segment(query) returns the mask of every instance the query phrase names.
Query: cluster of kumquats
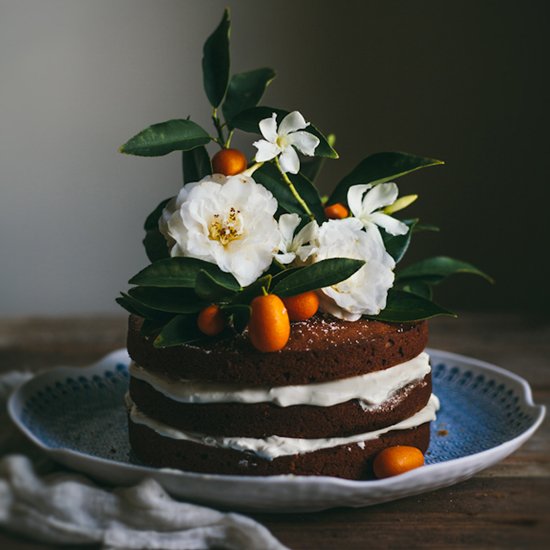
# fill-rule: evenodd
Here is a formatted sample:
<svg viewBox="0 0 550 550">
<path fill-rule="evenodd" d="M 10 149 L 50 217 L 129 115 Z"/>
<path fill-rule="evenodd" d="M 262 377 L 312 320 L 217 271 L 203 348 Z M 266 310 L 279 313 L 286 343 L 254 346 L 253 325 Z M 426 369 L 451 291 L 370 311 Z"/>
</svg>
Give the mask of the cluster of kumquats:
<svg viewBox="0 0 550 550">
<path fill-rule="evenodd" d="M 319 300 L 315 291 L 309 291 L 298 295 L 282 298 L 274 294 L 265 294 L 254 298 L 251 303 L 251 315 L 248 323 L 249 339 L 256 349 L 263 352 L 273 352 L 284 348 L 290 336 L 290 322 L 307 320 L 317 312 L 319 307 Z M 229 148 L 218 151 L 212 158 L 212 167 L 214 172 L 228 176 L 239 174 L 247 168 L 247 159 L 241 151 Z M 226 328 L 227 320 L 219 306 L 213 304 L 203 309 L 199 314 L 197 322 L 199 330 L 206 335 L 215 336 L 221 333 Z M 325 208 L 325 213 L 328 218 L 335 219 L 343 218 L 348 216 L 348 212 L 345 206 L 339 203 Z"/>
</svg>

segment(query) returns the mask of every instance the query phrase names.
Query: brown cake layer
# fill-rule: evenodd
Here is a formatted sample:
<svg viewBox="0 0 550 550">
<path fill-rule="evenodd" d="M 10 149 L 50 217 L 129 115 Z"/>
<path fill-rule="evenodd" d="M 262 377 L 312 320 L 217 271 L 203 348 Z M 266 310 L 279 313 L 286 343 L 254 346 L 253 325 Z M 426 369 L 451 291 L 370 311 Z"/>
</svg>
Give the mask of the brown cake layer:
<svg viewBox="0 0 550 550">
<path fill-rule="evenodd" d="M 431 372 L 421 381 L 410 384 L 397 392 L 394 397 L 377 409 L 365 412 L 357 399 L 328 407 L 301 405 L 282 407 L 269 403 L 246 404 L 232 403 L 187 404 L 175 401 L 163 395 L 147 383 L 132 377 L 130 381 L 130 396 L 140 410 L 151 417 L 180 430 L 216 435 L 251 437 L 259 438 L 274 435 L 301 438 L 344 437 L 348 435 L 373 431 L 399 422 L 411 416 L 420 410 L 427 404 L 432 391 Z"/>
<path fill-rule="evenodd" d="M 374 440 L 366 441 L 363 449 L 356 444 L 344 445 L 303 454 L 280 457 L 269 461 L 252 454 L 229 449 L 220 449 L 191 442 L 164 437 L 144 425 L 133 423 L 130 419 L 129 424 L 130 442 L 135 453 L 144 463 L 157 467 L 175 468 L 189 471 L 220 474 L 262 476 L 285 474 L 304 475 L 331 476 L 357 480 L 372 478 L 372 459 L 384 448 L 397 445 L 417 446 L 424 454 L 429 446 L 430 424 L 426 423 L 412 429 L 389 432 Z"/>
<path fill-rule="evenodd" d="M 130 316 L 127 347 L 130 355 L 136 363 L 152 372 L 169 377 L 206 380 L 258 386 L 278 386 L 317 383 L 360 375 L 387 368 L 414 358 L 424 350 L 428 337 L 428 326 L 426 322 L 412 323 L 386 323 L 362 319 L 352 323 L 324 316 L 317 316 L 302 322 L 293 323 L 289 341 L 283 350 L 272 353 L 262 353 L 253 348 L 246 334 L 198 345 L 184 345 L 160 349 L 154 348 L 150 338 L 144 338 L 139 331 L 142 321 L 140 317 Z"/>
</svg>

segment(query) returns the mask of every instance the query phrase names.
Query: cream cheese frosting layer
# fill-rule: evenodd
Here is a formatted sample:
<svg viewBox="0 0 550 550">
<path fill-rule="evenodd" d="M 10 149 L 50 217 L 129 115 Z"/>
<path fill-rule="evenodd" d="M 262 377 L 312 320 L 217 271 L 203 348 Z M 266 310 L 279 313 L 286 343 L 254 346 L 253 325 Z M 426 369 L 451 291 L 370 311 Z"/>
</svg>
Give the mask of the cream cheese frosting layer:
<svg viewBox="0 0 550 550">
<path fill-rule="evenodd" d="M 262 458 L 269 460 L 284 456 L 307 453 L 338 446 L 356 444 L 363 448 L 365 441 L 372 440 L 390 431 L 403 430 L 414 428 L 428 422 L 435 420 L 439 404 L 438 398 L 432 394 L 426 406 L 414 415 L 394 425 L 370 432 L 344 437 L 313 439 L 292 438 L 273 435 L 266 438 L 232 437 L 218 437 L 197 433 L 181 431 L 153 419 L 141 412 L 127 394 L 126 398 L 130 419 L 135 423 L 144 425 L 158 433 L 159 435 L 173 439 L 182 440 L 222 449 L 232 449 L 237 451 L 253 453 Z"/>
<path fill-rule="evenodd" d="M 131 376 L 147 383 L 160 393 L 175 401 L 192 404 L 213 403 L 271 403 L 283 407 L 295 405 L 309 405 L 327 407 L 357 399 L 368 406 L 377 406 L 387 400 L 393 393 L 411 383 L 422 379 L 431 371 L 428 354 L 424 352 L 415 358 L 387 369 L 344 379 L 314 384 L 272 387 L 245 387 L 232 384 L 225 384 L 183 379 L 175 380 L 153 374 L 133 362 L 130 367 Z"/>
</svg>

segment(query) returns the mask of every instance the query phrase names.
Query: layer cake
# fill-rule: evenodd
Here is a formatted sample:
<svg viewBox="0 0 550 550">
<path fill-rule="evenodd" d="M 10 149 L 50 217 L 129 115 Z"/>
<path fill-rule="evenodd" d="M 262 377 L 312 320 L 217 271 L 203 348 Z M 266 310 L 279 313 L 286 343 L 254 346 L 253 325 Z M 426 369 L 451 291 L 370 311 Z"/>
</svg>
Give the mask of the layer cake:
<svg viewBox="0 0 550 550">
<path fill-rule="evenodd" d="M 299 475 L 326 475 L 355 479 L 370 478 L 372 458 L 386 446 L 411 445 L 425 452 L 429 444 L 429 422 L 435 418 L 437 400 L 431 393 L 431 370 L 425 348 L 428 335 L 427 323 L 390 324 L 363 319 L 353 322 L 342 321 L 326 315 L 318 315 L 306 321 L 293 323 L 291 336 L 285 348 L 277 353 L 265 354 L 253 349 L 245 332 L 240 336 L 200 345 L 189 344 L 167 348 L 155 348 L 150 339 L 140 334 L 141 318 L 130 316 L 127 348 L 133 361 L 130 370 L 131 378 L 128 396 L 130 442 L 139 458 L 150 465 L 210 473 L 256 475 L 294 474 Z"/>
</svg>

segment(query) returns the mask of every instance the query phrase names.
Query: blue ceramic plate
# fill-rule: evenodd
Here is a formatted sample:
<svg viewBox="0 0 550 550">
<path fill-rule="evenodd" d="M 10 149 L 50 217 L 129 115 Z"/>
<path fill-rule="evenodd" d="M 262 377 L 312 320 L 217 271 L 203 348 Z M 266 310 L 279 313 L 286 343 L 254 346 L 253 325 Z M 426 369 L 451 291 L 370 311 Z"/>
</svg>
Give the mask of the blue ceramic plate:
<svg viewBox="0 0 550 550">
<path fill-rule="evenodd" d="M 544 418 L 545 408 L 533 403 L 529 385 L 525 380 L 503 369 L 475 359 L 436 350 L 427 350 L 431 356 L 434 390 L 442 403 L 437 420 L 432 423 L 432 439 L 424 467 L 393 478 L 371 481 L 354 481 L 325 477 L 280 476 L 265 477 L 208 475 L 143 466 L 131 453 L 127 437 L 127 423 L 123 397 L 127 389 L 129 359 L 126 351 L 120 350 L 109 355 L 97 364 L 87 368 L 62 368 L 40 374 L 22 386 L 11 396 L 8 406 L 13 421 L 31 440 L 57 461 L 103 481 L 119 485 L 132 484 L 147 476 L 153 477 L 175 496 L 210 505 L 248 511 L 315 511 L 338 506 L 360 507 L 417 494 L 457 483 L 492 465 L 512 453 L 532 435 Z"/>
</svg>

